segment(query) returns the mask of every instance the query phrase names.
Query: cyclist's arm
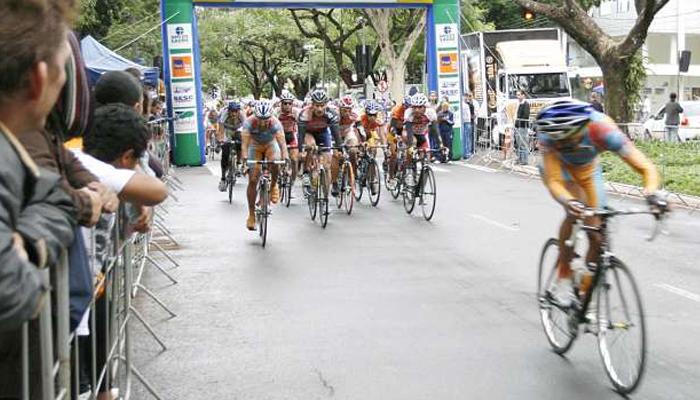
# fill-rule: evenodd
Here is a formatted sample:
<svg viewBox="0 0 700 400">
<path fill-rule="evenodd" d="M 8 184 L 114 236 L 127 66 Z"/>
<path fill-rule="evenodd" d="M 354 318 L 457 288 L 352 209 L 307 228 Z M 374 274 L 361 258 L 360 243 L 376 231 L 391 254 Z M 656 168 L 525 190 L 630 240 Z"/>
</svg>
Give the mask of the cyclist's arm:
<svg viewBox="0 0 700 400">
<path fill-rule="evenodd" d="M 249 130 L 245 128 L 244 127 L 241 131 L 241 152 L 243 160 L 247 159 L 248 152 L 248 148 L 250 143 L 251 135 Z"/>
<path fill-rule="evenodd" d="M 660 185 L 660 180 L 658 172 L 654 164 L 638 149 L 630 142 L 625 145 L 624 151 L 618 153 L 619 156 L 631 167 L 638 173 L 642 175 L 645 195 L 652 194 L 658 190 Z"/>
<path fill-rule="evenodd" d="M 543 165 L 542 172 L 542 178 L 545 185 L 554 199 L 564 205 L 569 201 L 576 198 L 572 195 L 566 187 L 566 183 L 563 177 L 561 160 L 551 151 L 544 150 L 543 153 L 543 157 L 542 161 Z"/>
<path fill-rule="evenodd" d="M 281 152 L 282 159 L 285 160 L 289 158 L 288 151 L 286 144 L 285 134 L 283 129 L 278 129 L 275 134 L 275 138 L 280 148 Z"/>
</svg>

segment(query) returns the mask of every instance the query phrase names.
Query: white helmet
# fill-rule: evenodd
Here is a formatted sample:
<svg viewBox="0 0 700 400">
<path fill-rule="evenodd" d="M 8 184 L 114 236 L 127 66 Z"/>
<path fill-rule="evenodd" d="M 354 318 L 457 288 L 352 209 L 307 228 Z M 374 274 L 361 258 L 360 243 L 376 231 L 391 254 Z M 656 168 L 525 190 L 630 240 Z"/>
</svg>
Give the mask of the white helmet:
<svg viewBox="0 0 700 400">
<path fill-rule="evenodd" d="M 271 103 L 267 100 L 261 100 L 256 103 L 254 109 L 254 113 L 257 118 L 262 119 L 266 119 L 271 117 L 273 108 Z"/>
<path fill-rule="evenodd" d="M 411 106 L 415 107 L 426 106 L 428 102 L 428 98 L 422 93 L 417 93 L 411 97 Z"/>
</svg>

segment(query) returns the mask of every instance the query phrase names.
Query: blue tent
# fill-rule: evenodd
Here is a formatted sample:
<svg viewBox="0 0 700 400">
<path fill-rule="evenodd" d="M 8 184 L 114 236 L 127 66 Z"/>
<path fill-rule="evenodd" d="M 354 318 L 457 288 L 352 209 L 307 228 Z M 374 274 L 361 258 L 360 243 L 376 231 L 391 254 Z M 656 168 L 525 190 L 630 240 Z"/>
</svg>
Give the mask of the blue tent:
<svg viewBox="0 0 700 400">
<path fill-rule="evenodd" d="M 145 83 L 154 87 L 158 87 L 159 71 L 158 67 L 145 67 L 123 57 L 101 44 L 91 36 L 87 36 L 81 40 L 81 49 L 88 73 L 88 81 L 92 87 L 102 74 L 108 71 L 120 70 L 124 70 L 131 67 L 139 69 L 143 73 Z"/>
</svg>

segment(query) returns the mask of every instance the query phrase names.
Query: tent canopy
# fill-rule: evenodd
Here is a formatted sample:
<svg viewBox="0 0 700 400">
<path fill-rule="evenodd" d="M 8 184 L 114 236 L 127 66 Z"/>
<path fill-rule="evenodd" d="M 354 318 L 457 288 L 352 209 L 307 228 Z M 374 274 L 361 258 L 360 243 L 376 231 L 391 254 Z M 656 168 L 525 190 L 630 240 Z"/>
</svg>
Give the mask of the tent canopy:
<svg viewBox="0 0 700 400">
<path fill-rule="evenodd" d="M 158 67 L 145 67 L 127 59 L 101 44 L 91 36 L 87 36 L 81 40 L 81 50 L 88 72 L 88 78 L 91 85 L 94 85 L 101 75 L 107 71 L 124 70 L 128 68 L 136 68 L 140 70 L 144 77 L 144 82 L 154 87 L 158 87 L 159 71 Z"/>
</svg>

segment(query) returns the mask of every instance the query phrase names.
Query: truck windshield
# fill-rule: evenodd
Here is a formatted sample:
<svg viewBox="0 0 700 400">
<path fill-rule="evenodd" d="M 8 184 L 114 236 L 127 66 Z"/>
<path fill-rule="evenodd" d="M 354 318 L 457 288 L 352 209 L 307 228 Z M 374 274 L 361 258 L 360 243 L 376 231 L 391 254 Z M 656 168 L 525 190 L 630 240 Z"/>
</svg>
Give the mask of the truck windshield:
<svg viewBox="0 0 700 400">
<path fill-rule="evenodd" d="M 509 76 L 509 97 L 515 100 L 517 90 L 521 89 L 525 91 L 528 97 L 533 98 L 545 98 L 570 97 L 568 77 L 565 73 L 543 73 L 541 74 L 518 74 Z"/>
</svg>

